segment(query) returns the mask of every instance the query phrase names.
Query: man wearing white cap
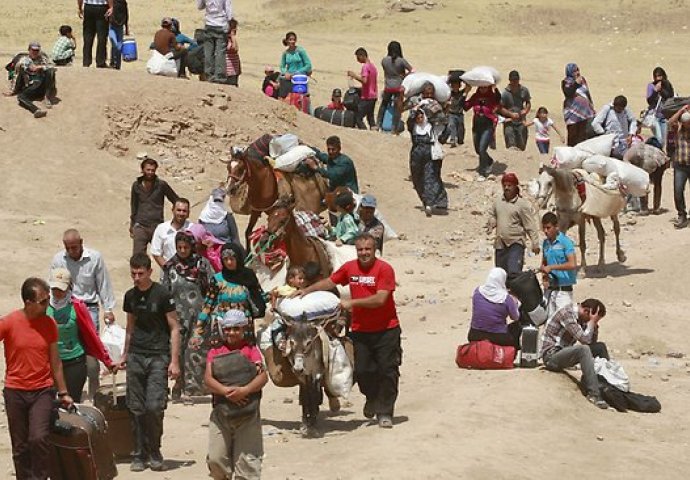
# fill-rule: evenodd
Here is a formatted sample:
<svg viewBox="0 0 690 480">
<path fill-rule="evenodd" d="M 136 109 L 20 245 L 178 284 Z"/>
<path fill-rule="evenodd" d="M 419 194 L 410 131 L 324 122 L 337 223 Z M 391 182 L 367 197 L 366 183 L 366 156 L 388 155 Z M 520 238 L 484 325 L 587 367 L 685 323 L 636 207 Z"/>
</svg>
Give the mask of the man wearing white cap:
<svg viewBox="0 0 690 480">
<path fill-rule="evenodd" d="M 245 339 L 245 330 L 250 322 L 244 311 L 233 309 L 228 311 L 218 321 L 218 327 L 223 343 L 220 347 L 211 349 L 208 354 L 205 375 L 205 383 L 213 395 L 213 408 L 209 424 L 209 449 L 207 461 L 211 477 L 216 480 L 224 480 L 228 478 L 259 479 L 261 475 L 261 466 L 263 454 L 263 444 L 259 406 L 262 389 L 268 381 L 260 351 L 255 345 L 249 345 Z M 234 352 L 241 354 L 230 356 Z"/>
<path fill-rule="evenodd" d="M 688 225 L 688 216 L 684 194 L 685 187 L 690 179 L 690 105 L 685 105 L 669 119 L 669 131 L 675 134 L 675 148 L 671 156 L 673 161 L 674 175 L 674 201 L 678 216 L 674 224 L 675 228 L 679 229 L 684 228 Z"/>
</svg>

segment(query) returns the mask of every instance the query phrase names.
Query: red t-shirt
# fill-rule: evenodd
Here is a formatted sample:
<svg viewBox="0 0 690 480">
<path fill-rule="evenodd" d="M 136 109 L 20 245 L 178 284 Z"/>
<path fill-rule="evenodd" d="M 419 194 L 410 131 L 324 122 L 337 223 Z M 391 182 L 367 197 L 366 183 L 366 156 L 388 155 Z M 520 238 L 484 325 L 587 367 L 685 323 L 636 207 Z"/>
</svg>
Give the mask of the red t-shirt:
<svg viewBox="0 0 690 480">
<path fill-rule="evenodd" d="M 263 359 L 258 347 L 249 345 L 245 343 L 241 346 L 232 348 L 224 344 L 220 347 L 209 350 L 207 357 L 207 363 L 211 364 L 215 357 L 219 355 L 227 354 L 233 351 L 239 350 L 241 354 L 247 358 L 251 362 L 257 364 L 263 364 Z"/>
<path fill-rule="evenodd" d="M 379 332 L 397 327 L 399 323 L 393 295 L 395 288 L 395 274 L 393 268 L 383 260 L 376 259 L 373 265 L 367 271 L 361 268 L 358 260 L 353 260 L 346 263 L 339 269 L 331 275 L 330 279 L 335 283 L 343 286 L 349 284 L 350 292 L 352 299 L 359 299 L 368 297 L 381 290 L 385 290 L 391 292 L 383 306 L 374 309 L 357 307 L 352 308 L 352 332 Z"/>
<path fill-rule="evenodd" d="M 5 386 L 13 389 L 29 391 L 39 390 L 53 386 L 53 379 L 50 361 L 50 345 L 58 341 L 58 329 L 54 320 L 46 315 L 32 319 L 27 318 L 23 310 L 17 310 L 0 319 L 0 341 L 4 341 L 4 351 L 6 367 Z"/>
</svg>

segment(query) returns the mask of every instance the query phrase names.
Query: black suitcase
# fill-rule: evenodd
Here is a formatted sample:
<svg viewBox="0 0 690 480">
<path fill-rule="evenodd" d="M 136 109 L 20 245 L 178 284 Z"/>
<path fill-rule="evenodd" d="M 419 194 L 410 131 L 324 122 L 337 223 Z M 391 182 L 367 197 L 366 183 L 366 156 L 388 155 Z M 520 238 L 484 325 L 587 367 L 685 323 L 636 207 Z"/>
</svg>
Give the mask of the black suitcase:
<svg viewBox="0 0 690 480">
<path fill-rule="evenodd" d="M 520 338 L 521 349 L 520 352 L 520 368 L 536 368 L 538 363 L 538 337 L 539 331 L 537 327 L 531 325 L 523 326 Z"/>
<path fill-rule="evenodd" d="M 59 431 L 55 428 L 49 437 L 50 449 L 50 479 L 55 480 L 111 480 L 117 476 L 117 469 L 112 450 L 107 440 L 107 423 L 102 413 L 96 408 L 84 405 L 75 405 L 74 409 L 70 411 L 60 410 L 58 421 L 61 427 Z"/>
<path fill-rule="evenodd" d="M 346 109 L 349 111 L 357 112 L 361 92 L 361 88 L 351 87 L 347 89 L 343 98 L 343 103 Z"/>
<path fill-rule="evenodd" d="M 126 405 L 126 385 L 117 383 L 115 374 L 112 376 L 112 385 L 102 385 L 95 394 L 93 400 L 94 406 L 100 410 L 108 423 L 107 440 L 116 458 L 129 458 L 134 448 L 134 438 L 132 430 L 131 416 Z"/>
</svg>

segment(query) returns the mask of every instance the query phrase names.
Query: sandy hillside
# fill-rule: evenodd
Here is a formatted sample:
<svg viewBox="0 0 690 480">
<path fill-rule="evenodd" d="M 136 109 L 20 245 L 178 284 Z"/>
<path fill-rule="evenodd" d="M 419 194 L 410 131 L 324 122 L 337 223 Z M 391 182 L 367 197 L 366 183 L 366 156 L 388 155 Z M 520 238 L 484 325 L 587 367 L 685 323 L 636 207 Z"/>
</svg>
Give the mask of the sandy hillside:
<svg viewBox="0 0 690 480">
<path fill-rule="evenodd" d="M 631 376 L 633 390 L 658 396 L 664 409 L 657 415 L 600 411 L 588 404 L 568 377 L 537 370 L 478 372 L 457 370 L 453 362 L 455 347 L 464 341 L 469 321 L 470 295 L 491 267 L 491 241 L 483 234 L 484 210 L 500 188 L 496 182 L 475 183 L 470 172 L 477 160 L 468 144 L 450 152 L 443 166 L 453 211 L 446 217 L 425 218 L 407 178 L 408 138 L 340 129 L 305 116 L 262 96 L 258 90 L 265 64 L 277 64 L 281 50 L 280 40 L 287 29 L 296 29 L 315 66 L 314 105 L 324 104 L 332 87 L 346 87 L 345 70 L 356 68 L 352 51 L 363 44 L 378 64 L 389 39 L 401 40 L 406 58 L 421 71 L 443 72 L 451 68 L 492 63 L 504 73 L 516 67 L 533 94 L 533 106 L 546 105 L 561 126 L 559 83 L 565 62 L 576 61 L 590 82 L 597 108 L 622 91 L 636 112 L 644 106 L 644 89 L 654 66 L 662 64 L 679 93 L 690 89 L 685 51 L 689 8 L 681 1 L 620 1 L 614 6 L 588 0 L 575 5 L 547 2 L 451 2 L 406 13 L 393 12 L 385 1 L 361 0 L 346 2 L 234 1 L 242 27 L 240 38 L 244 71 L 240 90 L 149 76 L 144 72 L 145 58 L 117 72 L 72 67 L 58 72 L 61 103 L 39 122 L 17 107 L 15 99 L 0 98 L 0 146 L 4 188 L 0 190 L 7 256 L 0 291 L 0 313 L 19 306 L 18 286 L 28 275 L 45 275 L 51 257 L 60 247 L 61 231 L 76 225 L 90 246 L 104 252 L 119 299 L 130 286 L 127 263 L 131 247 L 127 234 L 129 188 L 138 171 L 135 153 L 144 150 L 162 159 L 161 174 L 194 203 L 204 201 L 210 189 L 224 178 L 224 166 L 217 161 L 232 143 L 246 143 L 264 132 L 295 132 L 307 143 L 323 146 L 325 137 L 336 133 L 357 165 L 361 189 L 375 193 L 388 220 L 406 238 L 386 245 L 386 257 L 395 267 L 400 285 L 396 294 L 404 335 L 404 360 L 395 429 L 385 432 L 362 421 L 362 396 L 356 391 L 340 415 L 322 415 L 323 439 L 305 440 L 298 435 L 299 417 L 296 389 L 265 388 L 262 412 L 265 434 L 265 479 L 516 478 L 687 478 L 690 427 L 686 413 L 689 398 L 690 370 L 687 358 L 668 358 L 670 352 L 689 354 L 685 321 L 688 309 L 686 258 L 689 232 L 673 230 L 672 173 L 665 174 L 663 205 L 671 211 L 657 217 L 624 217 L 622 239 L 629 260 L 620 266 L 609 240 L 606 267 L 578 283 L 576 298 L 599 297 L 610 307 L 600 334 Z M 0 54 L 5 61 L 34 37 L 49 49 L 60 23 L 72 23 L 81 38 L 74 1 L 52 2 L 50 15 L 37 0 L 0 1 Z M 208 406 L 169 406 L 162 449 L 172 470 L 146 477 L 166 479 L 204 478 Z M 173 2 L 131 2 L 131 27 L 142 51 L 163 15 L 176 15 L 189 35 L 202 19 L 190 0 L 172 9 Z M 525 181 L 536 175 L 538 157 L 532 141 L 526 154 L 504 151 L 501 137 L 494 159 Z M 12 466 L 5 418 L 0 418 L 0 470 L 10 479 Z M 596 262 L 595 237 L 590 230 L 588 263 Z M 122 463 L 120 479 L 139 478 Z M 538 258 L 528 257 L 528 266 L 537 266 Z"/>
</svg>

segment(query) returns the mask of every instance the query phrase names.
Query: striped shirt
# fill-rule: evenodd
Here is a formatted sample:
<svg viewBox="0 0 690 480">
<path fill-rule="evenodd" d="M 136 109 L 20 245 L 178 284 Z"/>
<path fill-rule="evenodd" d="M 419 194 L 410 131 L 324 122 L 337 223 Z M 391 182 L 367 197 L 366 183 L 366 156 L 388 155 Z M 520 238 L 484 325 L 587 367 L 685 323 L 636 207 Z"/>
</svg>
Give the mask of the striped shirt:
<svg viewBox="0 0 690 480">
<path fill-rule="evenodd" d="M 587 324 L 584 330 L 578 321 L 578 305 L 570 305 L 559 309 L 548 321 L 542 339 L 541 357 L 546 358 L 555 353 L 560 349 L 574 345 L 576 341 L 585 344 L 589 344 L 596 341 L 597 329 Z"/>
<path fill-rule="evenodd" d="M 83 0 L 83 4 L 86 5 L 103 6 L 107 6 L 109 1 L 105 0 Z"/>
<path fill-rule="evenodd" d="M 690 165 L 690 131 L 682 126 L 678 127 L 675 138 L 676 148 L 673 155 L 674 164 L 687 166 Z"/>
</svg>

